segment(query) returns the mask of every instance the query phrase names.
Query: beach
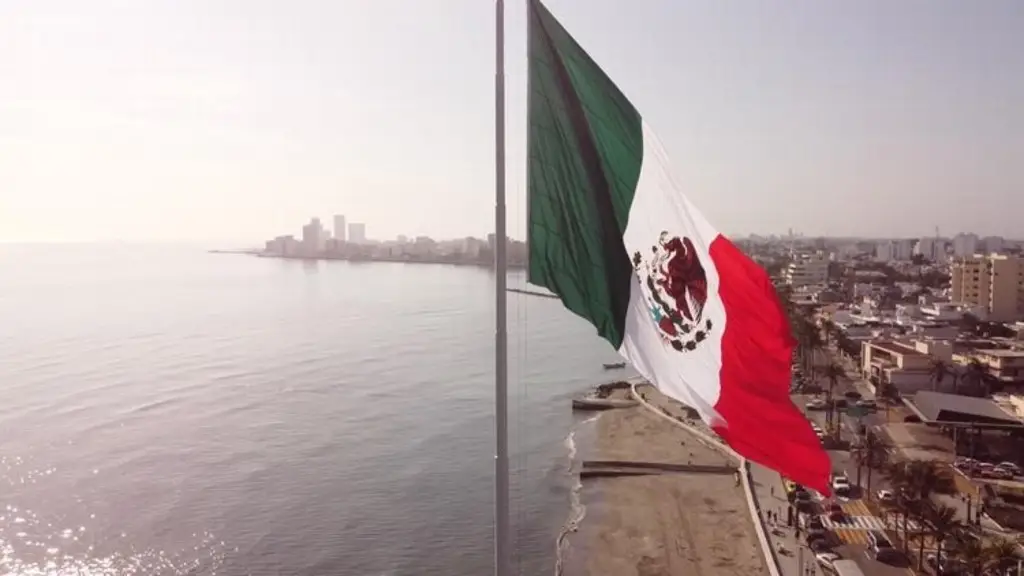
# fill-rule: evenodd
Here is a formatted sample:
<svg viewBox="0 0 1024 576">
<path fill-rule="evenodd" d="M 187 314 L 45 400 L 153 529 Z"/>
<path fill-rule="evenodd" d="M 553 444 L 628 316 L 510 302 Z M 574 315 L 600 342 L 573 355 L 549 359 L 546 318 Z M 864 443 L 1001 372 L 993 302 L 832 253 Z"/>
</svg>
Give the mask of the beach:
<svg viewBox="0 0 1024 576">
<path fill-rule="evenodd" d="M 587 515 L 576 538 L 581 548 L 575 562 L 582 573 L 597 576 L 713 575 L 722 574 L 760 576 L 768 574 L 743 493 L 732 473 L 667 472 L 653 475 L 588 478 L 583 481 Z M 671 463 L 710 466 L 736 466 L 735 462 L 716 450 L 702 443 L 692 434 L 653 413 L 642 405 L 604 411 L 597 422 L 593 459 Z M 647 385 L 638 388 L 653 405 L 666 408 L 672 416 L 685 415 L 685 409 Z M 611 398 L 628 399 L 629 389 L 613 391 Z"/>
</svg>

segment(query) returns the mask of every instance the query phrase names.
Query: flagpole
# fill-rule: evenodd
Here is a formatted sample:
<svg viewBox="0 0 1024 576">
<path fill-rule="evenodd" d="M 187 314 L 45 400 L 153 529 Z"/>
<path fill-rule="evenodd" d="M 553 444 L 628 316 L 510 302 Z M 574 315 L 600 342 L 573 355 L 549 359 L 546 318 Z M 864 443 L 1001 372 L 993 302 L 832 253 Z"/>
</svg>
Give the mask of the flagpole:
<svg viewBox="0 0 1024 576">
<path fill-rule="evenodd" d="M 496 312 L 495 320 L 495 494 L 494 562 L 495 576 L 511 576 L 509 496 L 508 414 L 507 285 L 507 256 L 505 154 L 505 76 L 504 39 L 504 0 L 496 0 L 495 139 L 495 291 Z"/>
</svg>

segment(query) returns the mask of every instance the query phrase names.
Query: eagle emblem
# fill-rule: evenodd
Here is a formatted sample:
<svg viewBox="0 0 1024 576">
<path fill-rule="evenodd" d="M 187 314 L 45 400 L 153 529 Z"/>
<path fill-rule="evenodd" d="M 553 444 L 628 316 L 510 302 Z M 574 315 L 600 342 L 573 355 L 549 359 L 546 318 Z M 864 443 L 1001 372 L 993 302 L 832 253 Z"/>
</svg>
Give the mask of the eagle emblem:
<svg viewBox="0 0 1024 576">
<path fill-rule="evenodd" d="M 652 256 L 646 260 L 639 251 L 635 252 L 632 259 L 635 272 L 640 280 L 646 303 L 659 334 L 674 349 L 681 352 L 695 350 L 700 342 L 704 341 L 713 327 L 712 319 L 702 317 L 708 296 L 708 286 L 706 274 L 692 241 L 687 237 L 671 236 L 666 230 L 660 234 L 657 244 L 651 247 Z"/>
</svg>

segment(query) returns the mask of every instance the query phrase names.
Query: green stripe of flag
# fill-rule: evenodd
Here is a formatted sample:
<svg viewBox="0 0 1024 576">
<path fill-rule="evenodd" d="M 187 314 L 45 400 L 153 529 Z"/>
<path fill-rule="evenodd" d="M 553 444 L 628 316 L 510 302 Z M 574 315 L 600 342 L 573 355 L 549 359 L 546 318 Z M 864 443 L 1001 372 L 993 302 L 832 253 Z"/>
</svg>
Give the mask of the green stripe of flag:
<svg viewBox="0 0 1024 576">
<path fill-rule="evenodd" d="M 622 240 L 642 163 L 643 149 L 642 125 L 639 113 L 609 78 L 538 0 L 530 0 L 529 21 L 529 56 L 528 203 L 529 282 L 547 288 L 560 297 L 567 308 L 593 323 L 601 335 L 617 349 L 622 342 L 633 272 L 630 259 Z"/>
</svg>

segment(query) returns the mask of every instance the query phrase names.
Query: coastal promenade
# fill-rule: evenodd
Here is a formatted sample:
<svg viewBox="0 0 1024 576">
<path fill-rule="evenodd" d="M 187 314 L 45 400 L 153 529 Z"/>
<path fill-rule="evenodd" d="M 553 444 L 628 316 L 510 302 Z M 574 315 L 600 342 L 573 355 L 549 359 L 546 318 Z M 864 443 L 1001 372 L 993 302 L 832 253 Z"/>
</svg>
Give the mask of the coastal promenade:
<svg viewBox="0 0 1024 576">
<path fill-rule="evenodd" d="M 597 420 L 593 462 L 603 467 L 636 473 L 583 479 L 586 518 L 571 537 L 564 574 L 571 576 L 578 574 L 618 576 L 715 576 L 722 573 L 739 576 L 779 576 L 766 566 L 755 525 L 749 521 L 748 500 L 742 485 L 735 481 L 738 460 L 724 452 L 719 445 L 708 441 L 687 427 L 676 425 L 675 417 L 685 414 L 686 408 L 652 388 L 641 386 L 637 405 L 603 411 Z M 629 400 L 633 390 L 625 388 L 612 391 L 612 399 Z"/>
<path fill-rule="evenodd" d="M 768 510 L 759 502 L 767 502 L 771 491 L 768 483 L 770 479 L 764 472 L 775 473 L 760 466 L 750 463 L 720 440 L 715 433 L 699 419 L 685 409 L 675 413 L 666 406 L 666 398 L 648 383 L 641 380 L 632 382 L 630 393 L 632 397 L 643 405 L 648 411 L 672 424 L 685 430 L 709 447 L 720 452 L 739 464 L 743 473 L 740 478 L 747 506 L 747 515 L 751 520 L 750 524 L 754 529 L 767 573 L 773 576 L 801 576 L 800 563 L 784 561 L 791 557 L 778 553 L 777 548 L 781 543 L 783 549 L 792 551 L 797 549 L 798 543 L 796 537 L 777 530 L 773 535 L 769 530 L 768 518 L 763 512 Z M 648 394 L 663 398 L 662 402 L 648 400 Z M 644 393 L 638 390 L 643 385 Z"/>
</svg>

